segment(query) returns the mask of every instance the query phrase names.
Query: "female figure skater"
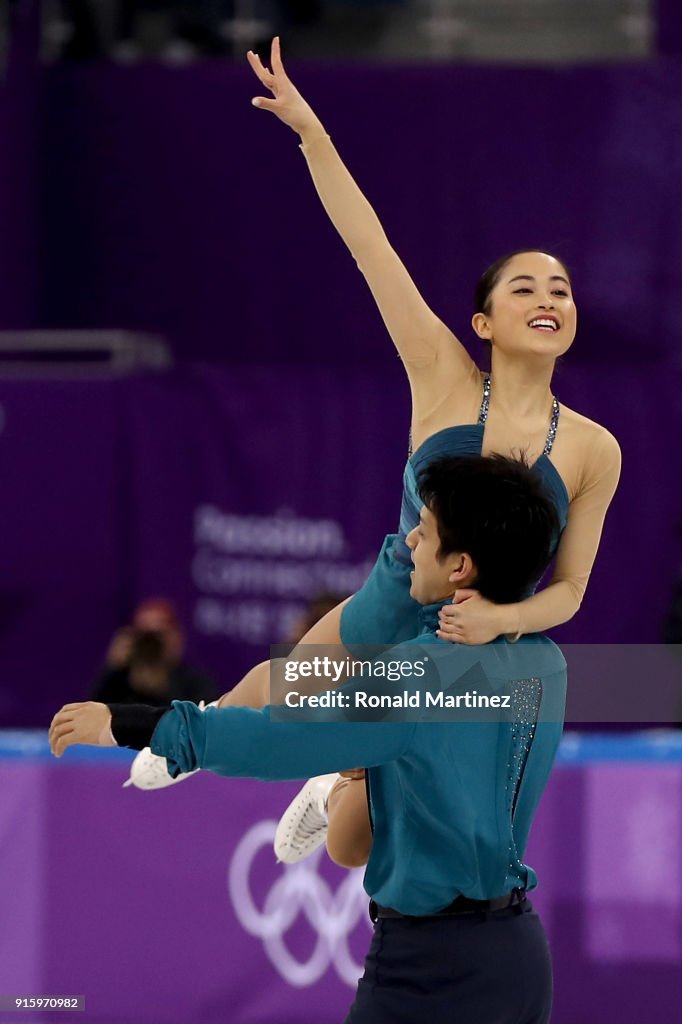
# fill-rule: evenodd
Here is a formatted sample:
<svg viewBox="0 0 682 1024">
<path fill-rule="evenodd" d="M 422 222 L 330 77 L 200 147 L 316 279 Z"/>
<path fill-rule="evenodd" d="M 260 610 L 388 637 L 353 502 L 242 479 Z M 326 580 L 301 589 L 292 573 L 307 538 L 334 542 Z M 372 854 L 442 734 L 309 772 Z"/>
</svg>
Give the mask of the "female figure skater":
<svg viewBox="0 0 682 1024">
<path fill-rule="evenodd" d="M 411 563 L 404 536 L 416 526 L 419 512 L 416 477 L 423 464 L 442 454 L 526 453 L 552 491 L 564 524 L 550 584 L 518 604 L 496 605 L 473 591 L 460 591 L 441 619 L 440 637 L 462 643 L 485 644 L 501 634 L 539 632 L 567 621 L 578 611 L 598 547 L 605 515 L 616 488 L 620 470 L 620 451 L 615 438 L 603 427 L 558 403 L 549 388 L 556 360 L 570 348 L 576 333 L 576 312 L 569 276 L 562 263 L 545 251 L 521 250 L 496 262 L 483 275 L 476 290 L 473 329 L 491 348 L 491 374 L 482 373 L 455 336 L 427 305 L 388 240 L 377 217 L 342 162 L 321 121 L 288 78 L 281 60 L 279 38 L 273 39 L 270 70 L 250 51 L 247 59 L 260 82 L 273 96 L 253 99 L 254 106 L 273 113 L 300 137 L 302 150 L 322 204 L 365 277 L 407 373 L 412 393 L 411 456 L 406 466 L 400 529 L 386 538 L 375 567 L 360 591 L 324 616 L 303 638 L 301 644 L 392 644 L 416 635 L 418 606 L 409 596 Z M 349 866 L 366 861 L 369 835 L 365 785 L 350 777 L 334 792 L 328 847 L 333 858 Z M 263 707 L 269 700 L 269 662 L 254 667 L 219 703 L 223 705 Z"/>
</svg>

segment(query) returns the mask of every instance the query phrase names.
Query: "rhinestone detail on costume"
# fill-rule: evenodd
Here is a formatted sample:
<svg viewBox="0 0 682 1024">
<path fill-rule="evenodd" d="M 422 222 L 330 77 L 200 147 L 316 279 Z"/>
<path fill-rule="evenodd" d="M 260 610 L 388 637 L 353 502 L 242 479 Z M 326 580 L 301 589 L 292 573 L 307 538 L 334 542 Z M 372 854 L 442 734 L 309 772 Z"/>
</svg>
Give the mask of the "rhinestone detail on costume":
<svg viewBox="0 0 682 1024">
<path fill-rule="evenodd" d="M 510 703 L 512 711 L 512 741 L 507 780 L 507 813 L 513 818 L 523 775 L 530 750 L 535 734 L 542 693 L 542 682 L 536 677 L 512 681 L 511 699 Z M 509 868 L 513 871 L 515 867 L 516 848 L 512 845 L 509 852 L 510 858 Z"/>
<path fill-rule="evenodd" d="M 491 380 L 490 376 L 485 376 L 483 384 L 483 396 L 479 414 L 478 423 L 482 425 L 486 423 L 488 415 L 491 389 Z"/>
<path fill-rule="evenodd" d="M 560 407 L 557 399 L 553 396 L 552 411 L 548 433 L 543 451 L 543 455 L 549 455 L 553 447 L 557 432 L 560 413 Z M 479 417 L 478 424 L 485 424 L 488 417 L 491 389 L 491 377 L 485 376 L 483 387 L 483 397 Z"/>
<path fill-rule="evenodd" d="M 552 449 L 556 436 L 558 425 L 560 410 L 559 404 L 557 399 L 553 396 L 552 413 L 549 430 L 543 453 L 545 455 L 549 455 Z"/>
<path fill-rule="evenodd" d="M 542 684 L 540 678 L 532 677 L 531 679 L 513 680 L 510 705 L 512 710 L 512 746 L 509 770 L 509 780 L 511 784 L 508 788 L 507 799 L 509 812 L 513 815 L 523 773 L 535 732 L 542 693 Z"/>
</svg>

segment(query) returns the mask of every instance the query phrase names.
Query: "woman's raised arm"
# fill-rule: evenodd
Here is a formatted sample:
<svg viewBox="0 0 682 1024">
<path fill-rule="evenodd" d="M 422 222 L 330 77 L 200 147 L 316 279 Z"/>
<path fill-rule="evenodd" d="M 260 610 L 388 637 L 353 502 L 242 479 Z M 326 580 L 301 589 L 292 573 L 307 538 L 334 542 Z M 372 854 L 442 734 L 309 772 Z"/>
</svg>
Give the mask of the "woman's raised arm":
<svg viewBox="0 0 682 1024">
<path fill-rule="evenodd" d="M 247 56 L 249 63 L 262 84 L 272 93 L 274 98 L 257 97 L 253 101 L 255 106 L 272 112 L 299 135 L 312 178 L 324 208 L 355 259 L 371 290 L 390 335 L 414 384 L 437 373 L 441 379 L 445 370 L 451 384 L 468 379 L 478 389 L 480 384 L 475 365 L 457 338 L 428 307 L 401 261 L 391 246 L 373 209 L 358 187 L 337 153 L 322 123 L 286 75 L 281 59 L 279 39 L 275 38 L 272 43 L 271 70 L 264 66 L 258 56 L 250 51 Z"/>
</svg>

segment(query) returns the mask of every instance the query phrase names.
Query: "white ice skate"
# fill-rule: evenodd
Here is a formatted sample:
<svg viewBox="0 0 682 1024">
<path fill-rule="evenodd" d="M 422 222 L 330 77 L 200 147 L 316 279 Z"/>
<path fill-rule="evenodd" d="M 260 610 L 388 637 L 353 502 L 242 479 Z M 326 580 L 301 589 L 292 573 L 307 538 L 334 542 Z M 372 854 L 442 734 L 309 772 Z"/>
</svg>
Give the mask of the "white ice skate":
<svg viewBox="0 0 682 1024">
<path fill-rule="evenodd" d="M 168 771 L 166 758 L 152 753 L 150 747 L 144 747 L 137 755 L 131 765 L 130 775 L 127 781 L 123 783 L 123 787 L 134 786 L 142 790 L 154 790 L 166 788 L 182 781 L 197 773 L 200 769 L 196 769 L 190 772 L 179 774 L 176 778 L 171 777 Z M 202 700 L 198 706 L 201 710 L 218 705 L 215 701 L 206 706 Z"/>
<path fill-rule="evenodd" d="M 339 776 L 338 772 L 311 778 L 303 787 L 283 814 L 278 825 L 274 841 L 274 850 L 278 861 L 289 864 L 296 863 L 310 854 L 325 842 L 328 829 L 327 802 L 329 794 Z"/>
<path fill-rule="evenodd" d="M 166 758 L 152 753 L 150 747 L 144 747 L 137 755 L 132 763 L 129 779 L 123 783 L 123 787 L 134 786 L 139 789 L 146 790 L 153 790 L 165 788 L 171 786 L 188 778 L 200 769 L 180 774 L 174 778 L 169 775 Z"/>
</svg>

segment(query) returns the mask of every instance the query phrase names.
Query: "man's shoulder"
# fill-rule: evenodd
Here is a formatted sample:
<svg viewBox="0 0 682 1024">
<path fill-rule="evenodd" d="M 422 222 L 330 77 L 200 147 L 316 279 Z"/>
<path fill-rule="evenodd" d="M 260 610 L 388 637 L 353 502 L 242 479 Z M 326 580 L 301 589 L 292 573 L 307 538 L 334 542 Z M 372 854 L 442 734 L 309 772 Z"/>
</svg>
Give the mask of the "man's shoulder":
<svg viewBox="0 0 682 1024">
<path fill-rule="evenodd" d="M 501 638 L 486 647 L 491 649 L 486 657 L 488 662 L 506 667 L 506 673 L 512 678 L 546 677 L 566 673 L 566 661 L 559 647 L 549 638 L 541 634 L 528 634 L 515 642 Z"/>
<path fill-rule="evenodd" d="M 545 657 L 553 663 L 566 668 L 566 662 L 563 653 L 557 644 L 546 635 L 538 633 L 521 636 L 518 641 L 511 641 L 504 638 L 507 646 L 529 652 L 539 657 Z"/>
<path fill-rule="evenodd" d="M 459 664 L 463 666 L 477 662 L 488 672 L 497 677 L 506 676 L 510 678 L 545 677 L 566 671 L 566 661 L 559 647 L 547 637 L 541 634 L 525 635 L 515 642 L 502 636 L 489 643 L 480 645 L 465 645 L 443 640 L 433 634 L 424 633 L 407 642 L 410 646 L 417 645 L 428 647 L 429 653 L 438 664 Z"/>
</svg>

